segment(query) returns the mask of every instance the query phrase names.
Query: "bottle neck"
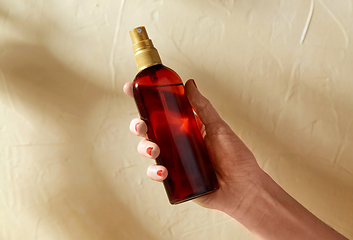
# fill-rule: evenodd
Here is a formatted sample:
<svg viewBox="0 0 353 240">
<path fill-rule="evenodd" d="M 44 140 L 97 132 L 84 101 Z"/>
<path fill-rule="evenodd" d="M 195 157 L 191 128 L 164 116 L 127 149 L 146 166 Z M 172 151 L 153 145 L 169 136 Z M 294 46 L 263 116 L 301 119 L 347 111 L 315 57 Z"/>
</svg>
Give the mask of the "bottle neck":
<svg viewBox="0 0 353 240">
<path fill-rule="evenodd" d="M 139 71 L 141 71 L 151 66 L 155 65 L 162 64 L 159 54 L 157 50 L 150 39 L 146 39 L 138 42 L 133 45 L 134 55 L 135 61 Z"/>
</svg>

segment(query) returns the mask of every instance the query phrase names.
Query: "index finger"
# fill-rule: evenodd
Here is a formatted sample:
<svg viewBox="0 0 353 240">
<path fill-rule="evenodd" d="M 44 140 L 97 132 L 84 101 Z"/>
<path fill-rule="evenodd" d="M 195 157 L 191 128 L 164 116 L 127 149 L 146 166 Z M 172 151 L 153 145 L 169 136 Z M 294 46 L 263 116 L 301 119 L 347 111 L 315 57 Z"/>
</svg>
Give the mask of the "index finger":
<svg viewBox="0 0 353 240">
<path fill-rule="evenodd" d="M 125 93 L 126 94 L 132 98 L 133 98 L 133 84 L 132 82 L 129 82 L 125 83 L 125 84 L 123 88 L 123 90 Z"/>
</svg>

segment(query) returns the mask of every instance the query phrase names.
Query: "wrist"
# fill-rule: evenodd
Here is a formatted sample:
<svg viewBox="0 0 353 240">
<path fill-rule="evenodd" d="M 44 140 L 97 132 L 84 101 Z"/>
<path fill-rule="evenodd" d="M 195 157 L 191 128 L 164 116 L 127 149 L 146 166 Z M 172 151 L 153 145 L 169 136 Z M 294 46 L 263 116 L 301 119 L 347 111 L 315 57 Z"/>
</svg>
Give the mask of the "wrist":
<svg viewBox="0 0 353 240">
<path fill-rule="evenodd" d="M 254 213 L 255 208 L 258 208 L 259 204 L 263 205 L 263 199 L 267 192 L 266 188 L 274 181 L 260 168 L 259 171 L 252 180 L 246 183 L 243 187 L 239 188 L 240 190 L 234 193 L 237 203 L 230 204 L 228 208 L 224 210 L 225 213 L 232 217 L 245 226 L 250 218 L 255 223 L 254 217 L 250 215 Z M 259 211 L 263 209 L 261 208 L 256 211 L 258 214 L 262 214 Z"/>
<path fill-rule="evenodd" d="M 262 174 L 259 175 L 259 179 L 247 192 L 242 198 L 237 207 L 231 211 L 225 212 L 236 220 L 257 236 L 264 239 L 288 239 L 286 240 L 297 239 L 307 240 L 316 239 L 327 239 L 342 240 L 346 238 L 341 235 L 317 218 L 306 209 L 281 188 L 269 175 L 262 171 Z"/>
</svg>

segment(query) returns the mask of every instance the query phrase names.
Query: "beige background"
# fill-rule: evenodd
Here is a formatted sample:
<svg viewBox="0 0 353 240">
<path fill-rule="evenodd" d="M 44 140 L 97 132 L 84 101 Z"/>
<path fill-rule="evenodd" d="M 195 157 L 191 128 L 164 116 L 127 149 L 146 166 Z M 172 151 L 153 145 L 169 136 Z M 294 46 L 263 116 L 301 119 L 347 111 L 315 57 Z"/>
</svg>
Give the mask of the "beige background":
<svg viewBox="0 0 353 240">
<path fill-rule="evenodd" d="M 255 153 L 260 164 L 281 186 L 312 212 L 349 238 L 353 238 L 353 80 L 353 53 L 352 0 L 266 0 L 192 0 L 173 1 L 165 0 L 56 0 L 0 0 L 0 240 L 25 240 L 174 239 L 255 239 L 252 235 L 238 223 L 222 213 L 202 208 L 191 202 L 175 206 L 169 205 L 162 185 L 148 179 L 145 173 L 147 166 L 154 163 L 138 155 L 136 148 L 139 139 L 131 135 L 128 129 L 129 121 L 138 115 L 134 102 L 122 93 L 122 85 L 133 79 L 137 71 L 134 61 L 128 31 L 139 25 L 145 25 L 161 55 L 163 62 L 178 72 L 183 79 L 195 78 L 199 88 L 213 103 L 223 117 Z"/>
</svg>

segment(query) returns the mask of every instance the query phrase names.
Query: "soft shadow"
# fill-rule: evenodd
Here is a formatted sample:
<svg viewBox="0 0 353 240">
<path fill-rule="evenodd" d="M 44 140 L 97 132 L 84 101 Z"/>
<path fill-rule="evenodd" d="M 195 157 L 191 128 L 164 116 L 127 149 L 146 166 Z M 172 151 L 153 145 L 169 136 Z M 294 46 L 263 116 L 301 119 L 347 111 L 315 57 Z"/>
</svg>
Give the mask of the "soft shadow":
<svg viewBox="0 0 353 240">
<path fill-rule="evenodd" d="M 18 179 L 17 185 L 22 192 L 22 199 L 17 200 L 24 210 L 32 212 L 33 221 L 53 228 L 76 239 L 136 239 L 143 232 L 147 239 L 153 239 L 141 220 L 134 216 L 116 194 L 118 190 L 113 187 L 96 164 L 100 161 L 93 156 L 94 146 L 94 137 L 97 133 L 92 132 L 91 127 L 95 125 L 89 120 L 99 118 L 99 114 L 109 114 L 105 100 L 112 98 L 115 93 L 108 87 L 97 85 L 98 79 L 89 79 L 76 73 L 69 65 L 60 61 L 43 46 L 37 45 L 13 44 L 1 47 L 4 51 L 0 57 L 0 68 L 2 80 L 0 91 L 0 98 L 8 107 L 13 109 L 28 125 L 25 129 L 31 129 L 32 135 L 25 144 L 20 143 L 14 148 L 31 147 L 29 154 L 22 159 L 17 172 L 22 174 L 27 165 L 26 174 L 30 171 L 31 178 L 24 176 Z M 34 202 L 38 203 L 39 207 L 28 207 Z M 22 179 L 36 180 L 35 182 L 28 182 Z M 42 140 L 48 138 L 48 143 Z M 31 204 L 25 200 L 31 199 Z M 39 153 L 43 149 L 43 156 Z"/>
</svg>

